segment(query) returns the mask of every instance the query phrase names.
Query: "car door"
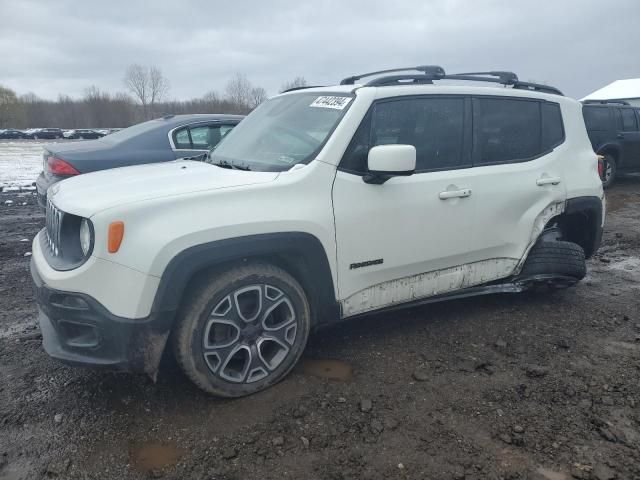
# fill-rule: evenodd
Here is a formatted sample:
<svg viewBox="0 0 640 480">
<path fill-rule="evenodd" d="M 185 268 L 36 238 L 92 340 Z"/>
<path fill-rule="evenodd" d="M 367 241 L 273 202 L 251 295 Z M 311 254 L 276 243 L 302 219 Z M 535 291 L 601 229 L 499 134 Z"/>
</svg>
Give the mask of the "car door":
<svg viewBox="0 0 640 480">
<path fill-rule="evenodd" d="M 333 203 L 337 245 L 338 287 L 344 317 L 396 304 L 453 291 L 464 286 L 475 211 L 472 192 L 468 188 L 470 167 L 470 99 L 462 96 L 417 96 L 380 100 L 374 103 L 352 140 L 340 164 L 333 186 Z M 362 176 L 367 173 L 366 160 L 370 147 L 384 144 L 410 144 L 416 147 L 416 171 L 412 176 L 392 178 L 380 185 L 366 184 Z"/>
<path fill-rule="evenodd" d="M 621 151 L 618 168 L 621 170 L 634 170 L 640 167 L 640 134 L 637 116 L 633 108 L 628 107 L 624 108 L 616 108 L 616 120 L 617 130 L 616 137 L 620 143 Z"/>
<path fill-rule="evenodd" d="M 172 134 L 174 151 L 176 158 L 184 158 L 195 157 L 207 153 L 218 144 L 221 140 L 234 126 L 230 124 L 212 123 L 199 123 L 177 128 Z"/>
<path fill-rule="evenodd" d="M 546 222 L 561 211 L 566 199 L 566 190 L 563 176 L 564 132 L 560 105 L 556 103 L 524 98 L 498 97 L 474 97 L 473 104 L 473 166 L 468 184 L 473 192 L 475 208 L 475 222 L 471 235 L 473 239 L 469 256 L 476 262 L 488 265 L 495 264 L 495 270 L 487 269 L 484 273 L 484 281 L 496 280 L 512 274 Z"/>
</svg>

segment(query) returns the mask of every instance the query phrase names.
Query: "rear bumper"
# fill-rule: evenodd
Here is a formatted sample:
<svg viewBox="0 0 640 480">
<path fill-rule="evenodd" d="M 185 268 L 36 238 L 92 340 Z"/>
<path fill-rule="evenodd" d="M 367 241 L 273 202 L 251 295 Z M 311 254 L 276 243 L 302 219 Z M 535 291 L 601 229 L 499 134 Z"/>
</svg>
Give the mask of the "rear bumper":
<svg viewBox="0 0 640 480">
<path fill-rule="evenodd" d="M 41 208 L 46 209 L 47 197 L 47 190 L 50 185 L 48 181 L 45 177 L 42 171 L 38 177 L 37 176 L 36 182 L 37 200 L 38 204 Z"/>
<path fill-rule="evenodd" d="M 45 284 L 39 274 L 32 259 L 31 269 L 39 315 L 39 322 L 43 337 L 43 346 L 48 355 L 63 362 L 74 365 L 104 367 L 148 374 L 154 378 L 168 337 L 174 311 L 156 312 L 143 319 L 127 319 L 113 315 L 105 307 L 92 297 L 84 294 L 53 289 Z"/>
</svg>

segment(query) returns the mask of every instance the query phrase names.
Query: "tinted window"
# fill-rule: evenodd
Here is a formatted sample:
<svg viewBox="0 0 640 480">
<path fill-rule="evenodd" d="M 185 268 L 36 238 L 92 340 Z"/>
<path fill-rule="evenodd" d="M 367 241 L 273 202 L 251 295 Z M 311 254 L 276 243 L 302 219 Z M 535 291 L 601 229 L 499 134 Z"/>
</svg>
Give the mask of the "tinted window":
<svg viewBox="0 0 640 480">
<path fill-rule="evenodd" d="M 635 114 L 633 110 L 629 108 L 625 109 L 618 109 L 621 115 L 622 125 L 622 131 L 637 131 L 638 129 L 636 118 Z"/>
<path fill-rule="evenodd" d="M 609 113 L 609 108 L 605 107 L 583 107 L 583 114 L 586 126 L 588 130 L 608 130 L 610 118 Z"/>
<path fill-rule="evenodd" d="M 540 108 L 539 102 L 533 101 L 509 99 L 484 98 L 475 100 L 474 107 L 474 146 L 477 164 L 498 163 L 523 160 L 539 155 L 541 151 L 541 131 Z"/>
<path fill-rule="evenodd" d="M 553 149 L 563 141 L 564 137 L 564 133 L 561 112 L 558 104 L 550 103 L 541 103 L 542 137 L 542 150 L 547 151 Z"/>
<path fill-rule="evenodd" d="M 416 149 L 416 170 L 421 171 L 459 167 L 463 164 L 464 98 L 413 98 L 407 99 L 381 102 L 375 105 L 372 114 L 367 117 L 356 133 L 346 153 L 341 166 L 348 171 L 366 172 L 366 160 L 369 148 L 377 145 L 394 144 L 404 144 L 413 145 Z"/>
</svg>

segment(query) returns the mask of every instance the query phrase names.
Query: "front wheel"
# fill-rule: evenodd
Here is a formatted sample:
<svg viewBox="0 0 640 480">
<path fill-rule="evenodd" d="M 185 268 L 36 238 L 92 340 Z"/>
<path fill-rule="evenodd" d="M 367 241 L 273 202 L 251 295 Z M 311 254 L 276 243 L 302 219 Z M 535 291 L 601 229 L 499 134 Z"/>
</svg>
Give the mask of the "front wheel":
<svg viewBox="0 0 640 480">
<path fill-rule="evenodd" d="M 264 263 L 253 263 L 232 268 L 219 273 L 204 281 L 189 295 L 179 315 L 179 324 L 174 335 L 174 353 L 179 364 L 187 376 L 201 389 L 214 395 L 226 397 L 238 397 L 258 392 L 280 381 L 294 366 L 304 350 L 310 330 L 310 309 L 304 290 L 291 275 L 276 266 Z"/>
</svg>

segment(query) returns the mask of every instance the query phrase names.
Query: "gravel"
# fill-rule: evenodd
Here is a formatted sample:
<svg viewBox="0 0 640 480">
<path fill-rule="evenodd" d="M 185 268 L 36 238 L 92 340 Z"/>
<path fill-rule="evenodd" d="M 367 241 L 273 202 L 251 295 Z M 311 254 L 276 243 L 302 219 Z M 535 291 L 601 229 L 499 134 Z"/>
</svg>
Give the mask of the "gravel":
<svg viewBox="0 0 640 480">
<path fill-rule="evenodd" d="M 501 479 L 518 480 L 542 478 L 603 480 L 640 478 L 640 381 L 640 349 L 634 339 L 640 334 L 640 272 L 625 267 L 640 262 L 640 177 L 622 178 L 607 194 L 608 215 L 602 249 L 588 264 L 588 277 L 576 287 L 562 291 L 472 298 L 382 314 L 338 324 L 312 335 L 305 357 L 341 361 L 352 367 L 353 375 L 345 381 L 309 375 L 300 368 L 265 392 L 237 400 L 211 399 L 189 383 L 168 357 L 155 383 L 143 376 L 69 367 L 49 359 L 40 345 L 28 266 L 29 239 L 44 225 L 32 192 L 0 193 L 0 458 L 0 478 L 31 479 L 47 478 L 124 480 L 202 478 L 223 480 L 302 478 L 323 480 L 370 479 Z M 163 453 L 139 457 L 138 451 Z"/>
</svg>

